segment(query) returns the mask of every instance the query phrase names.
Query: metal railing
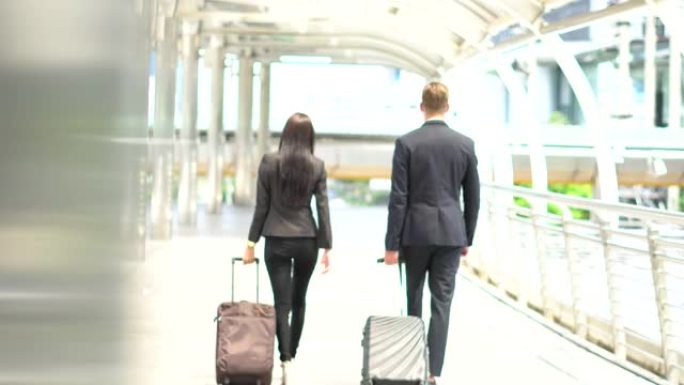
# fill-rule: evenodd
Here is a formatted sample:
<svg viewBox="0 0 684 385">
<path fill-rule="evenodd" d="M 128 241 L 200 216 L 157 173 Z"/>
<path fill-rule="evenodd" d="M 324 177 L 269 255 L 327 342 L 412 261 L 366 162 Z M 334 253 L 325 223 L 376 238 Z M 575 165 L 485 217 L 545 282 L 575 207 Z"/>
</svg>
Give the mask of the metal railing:
<svg viewBox="0 0 684 385">
<path fill-rule="evenodd" d="M 467 260 L 468 267 L 479 276 L 525 307 L 536 310 L 550 320 L 570 329 L 580 338 L 611 351 L 616 362 L 636 364 L 664 378 L 670 384 L 684 384 L 684 241 L 684 214 L 638 207 L 625 204 L 616 204 L 552 193 L 543 193 L 524 188 L 483 184 L 483 205 L 480 212 L 475 252 Z M 555 204 L 563 215 L 550 214 L 546 204 Z M 521 207 L 520 197 L 530 203 L 529 207 Z"/>
</svg>

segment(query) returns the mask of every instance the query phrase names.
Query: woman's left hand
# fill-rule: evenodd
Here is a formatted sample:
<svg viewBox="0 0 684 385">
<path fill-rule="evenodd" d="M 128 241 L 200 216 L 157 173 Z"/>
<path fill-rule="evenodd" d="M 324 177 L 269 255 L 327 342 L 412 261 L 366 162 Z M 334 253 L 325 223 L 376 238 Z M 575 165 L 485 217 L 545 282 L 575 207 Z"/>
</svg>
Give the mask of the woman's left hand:
<svg viewBox="0 0 684 385">
<path fill-rule="evenodd" d="M 243 261 L 244 265 L 253 263 L 255 261 L 254 248 L 255 247 L 251 247 L 247 246 L 244 253 L 243 257 Z"/>
<path fill-rule="evenodd" d="M 321 259 L 321 263 L 323 266 L 323 272 L 321 273 L 325 274 L 329 272 L 330 266 L 330 249 L 325 249 L 323 255 Z"/>
</svg>

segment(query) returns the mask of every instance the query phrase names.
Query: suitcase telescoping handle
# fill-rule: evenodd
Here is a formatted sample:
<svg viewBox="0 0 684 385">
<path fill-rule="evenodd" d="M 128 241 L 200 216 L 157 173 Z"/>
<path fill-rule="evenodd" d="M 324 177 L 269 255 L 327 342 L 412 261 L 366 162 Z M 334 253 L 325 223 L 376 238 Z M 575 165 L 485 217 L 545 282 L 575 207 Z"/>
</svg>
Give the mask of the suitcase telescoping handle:
<svg viewBox="0 0 684 385">
<path fill-rule="evenodd" d="M 232 258 L 231 273 L 231 302 L 233 303 L 235 302 L 234 298 L 235 288 L 235 262 L 242 262 L 244 258 L 238 257 L 234 257 L 236 258 Z M 259 269 L 260 259 L 255 257 L 256 267 L 256 303 L 259 303 L 259 284 L 260 278 Z"/>
<path fill-rule="evenodd" d="M 403 292 L 404 288 L 404 277 L 403 266 L 401 266 L 405 263 L 405 259 L 404 261 L 400 256 L 398 263 L 399 279 L 400 284 L 400 288 Z M 382 264 L 386 263 L 384 258 L 380 258 L 375 261 L 378 263 L 382 263 Z M 401 308 L 400 313 L 403 317 L 404 313 L 404 309 L 403 305 L 399 307 Z"/>
<path fill-rule="evenodd" d="M 402 264 L 404 264 L 406 262 L 400 259 L 398 262 L 399 271 L 399 275 L 400 285 L 404 286 L 403 285 L 404 276 L 403 273 L 403 269 Z M 383 258 L 379 258 L 376 262 L 381 264 L 384 263 L 385 263 L 385 259 Z"/>
</svg>

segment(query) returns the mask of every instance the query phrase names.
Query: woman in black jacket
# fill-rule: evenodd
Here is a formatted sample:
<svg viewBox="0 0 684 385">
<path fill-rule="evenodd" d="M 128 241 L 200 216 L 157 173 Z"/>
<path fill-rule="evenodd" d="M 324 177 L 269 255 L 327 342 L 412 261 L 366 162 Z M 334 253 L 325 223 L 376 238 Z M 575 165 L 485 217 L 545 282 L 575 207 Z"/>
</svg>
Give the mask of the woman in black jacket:
<svg viewBox="0 0 684 385">
<path fill-rule="evenodd" d="M 244 263 L 252 263 L 254 259 L 254 246 L 261 236 L 265 237 L 265 261 L 273 290 L 276 314 L 276 331 L 281 362 L 284 370 L 291 359 L 295 357 L 303 327 L 305 315 L 305 301 L 308 284 L 316 264 L 319 249 L 324 249 L 321 262 L 326 272 L 329 267 L 329 257 L 332 241 L 326 183 L 327 177 L 323 161 L 313 156 L 315 135 L 311 120 L 306 114 L 296 113 L 288 119 L 282 134 L 278 152 L 264 155 L 259 166 L 257 188 L 257 203 L 249 233 L 248 243 L 244 255 Z M 316 200 L 318 227 L 315 222 L 311 208 L 311 200 L 314 195 Z M 291 324 L 288 316 L 292 311 Z"/>
</svg>

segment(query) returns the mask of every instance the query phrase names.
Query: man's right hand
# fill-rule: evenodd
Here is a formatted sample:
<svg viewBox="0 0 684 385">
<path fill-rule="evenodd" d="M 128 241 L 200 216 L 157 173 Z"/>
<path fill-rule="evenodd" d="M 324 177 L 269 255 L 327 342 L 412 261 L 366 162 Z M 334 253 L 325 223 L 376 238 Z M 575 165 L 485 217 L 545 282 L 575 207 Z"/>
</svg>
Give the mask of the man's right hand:
<svg viewBox="0 0 684 385">
<path fill-rule="evenodd" d="M 461 255 L 462 257 L 466 257 L 468 253 L 469 249 L 468 247 L 463 247 L 461 251 Z"/>
<path fill-rule="evenodd" d="M 399 257 L 399 252 L 397 251 L 387 250 L 385 253 L 384 261 L 386 265 L 394 265 L 398 263 Z"/>
</svg>

